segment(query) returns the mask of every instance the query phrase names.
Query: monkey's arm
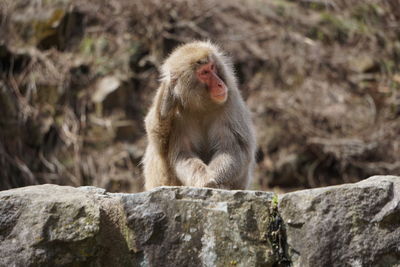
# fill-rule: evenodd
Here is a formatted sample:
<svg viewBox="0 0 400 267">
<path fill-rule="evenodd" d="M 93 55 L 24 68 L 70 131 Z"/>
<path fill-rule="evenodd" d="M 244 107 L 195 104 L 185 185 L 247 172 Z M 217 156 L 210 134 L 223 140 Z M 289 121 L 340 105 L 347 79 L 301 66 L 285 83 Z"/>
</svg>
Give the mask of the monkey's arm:
<svg viewBox="0 0 400 267">
<path fill-rule="evenodd" d="M 187 186 L 204 187 L 209 184 L 213 176 L 212 172 L 204 162 L 200 159 L 194 155 L 187 154 L 183 155 L 181 154 L 174 164 L 177 177 L 182 183 L 182 184 Z M 217 187 L 215 186 L 208 186 L 211 187 Z"/>
<path fill-rule="evenodd" d="M 188 186 L 205 187 L 230 188 L 237 184 L 236 181 L 247 168 L 245 167 L 250 163 L 248 154 L 238 143 L 233 140 L 225 139 L 221 146 L 207 166 L 201 159 L 191 152 L 181 153 L 180 154 L 175 163 L 175 170 L 177 177 L 183 184 Z"/>
<path fill-rule="evenodd" d="M 219 188 L 231 188 L 238 184 L 238 179 L 243 179 L 243 173 L 246 173 L 248 168 L 249 160 L 245 152 L 241 150 L 239 146 L 233 146 L 228 149 L 224 150 L 220 150 L 212 159 L 208 166 L 214 173 L 213 177 L 210 182 L 215 183 Z"/>
<path fill-rule="evenodd" d="M 176 110 L 176 100 L 172 93 L 172 89 L 164 83 L 162 83 L 158 90 L 154 99 L 154 102 L 148 114 L 145 119 L 145 123 L 146 131 L 150 140 L 154 143 L 159 151 L 164 154 L 167 150 L 168 141 L 170 134 L 172 121 Z"/>
</svg>

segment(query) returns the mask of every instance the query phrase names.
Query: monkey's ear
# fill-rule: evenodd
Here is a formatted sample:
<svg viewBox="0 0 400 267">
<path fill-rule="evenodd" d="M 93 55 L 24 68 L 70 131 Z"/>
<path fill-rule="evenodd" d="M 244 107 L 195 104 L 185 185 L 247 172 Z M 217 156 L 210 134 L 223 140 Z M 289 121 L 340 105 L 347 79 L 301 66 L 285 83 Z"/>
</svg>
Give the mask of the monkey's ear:
<svg viewBox="0 0 400 267">
<path fill-rule="evenodd" d="M 174 94 L 173 90 L 174 88 L 175 82 L 167 82 L 163 81 L 160 89 L 162 90 L 160 106 L 160 115 L 161 119 L 165 119 L 175 111 L 175 108 L 177 104 L 177 100 L 175 95 Z"/>
</svg>

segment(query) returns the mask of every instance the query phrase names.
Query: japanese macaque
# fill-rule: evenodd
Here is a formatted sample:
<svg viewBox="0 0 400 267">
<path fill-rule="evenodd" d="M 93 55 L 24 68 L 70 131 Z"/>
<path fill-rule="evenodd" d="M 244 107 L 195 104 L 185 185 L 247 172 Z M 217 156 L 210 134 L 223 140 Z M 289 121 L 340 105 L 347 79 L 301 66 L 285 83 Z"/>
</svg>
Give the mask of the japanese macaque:
<svg viewBox="0 0 400 267">
<path fill-rule="evenodd" d="M 161 84 L 157 91 L 152 105 L 145 119 L 145 124 L 148 140 L 148 145 L 143 159 L 146 190 L 165 185 L 176 185 L 230 189 L 245 189 L 248 185 L 252 175 L 255 156 L 255 137 L 250 114 L 237 87 L 237 83 L 230 60 L 213 43 L 197 41 L 180 46 L 166 59 L 161 69 Z"/>
</svg>

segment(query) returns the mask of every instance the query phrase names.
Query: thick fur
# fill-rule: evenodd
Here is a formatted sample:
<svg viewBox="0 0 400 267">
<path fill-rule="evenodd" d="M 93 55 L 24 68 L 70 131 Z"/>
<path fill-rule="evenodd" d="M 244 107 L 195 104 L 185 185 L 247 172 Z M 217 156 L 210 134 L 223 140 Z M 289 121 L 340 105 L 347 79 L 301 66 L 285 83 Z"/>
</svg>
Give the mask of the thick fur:
<svg viewBox="0 0 400 267">
<path fill-rule="evenodd" d="M 253 172 L 255 153 L 255 137 L 250 114 L 240 94 L 230 60 L 221 51 L 217 46 L 209 42 L 193 42 L 179 47 L 167 58 L 161 69 L 161 84 L 157 91 L 152 105 L 145 119 L 145 123 L 148 139 L 148 145 L 143 159 L 146 190 L 163 185 L 178 185 L 232 189 L 243 189 L 247 188 Z M 195 75 L 196 67 L 211 59 L 217 65 L 219 77 L 225 82 L 228 89 L 228 97 L 226 103 L 218 104 L 212 101 L 205 85 L 198 82 Z"/>
</svg>

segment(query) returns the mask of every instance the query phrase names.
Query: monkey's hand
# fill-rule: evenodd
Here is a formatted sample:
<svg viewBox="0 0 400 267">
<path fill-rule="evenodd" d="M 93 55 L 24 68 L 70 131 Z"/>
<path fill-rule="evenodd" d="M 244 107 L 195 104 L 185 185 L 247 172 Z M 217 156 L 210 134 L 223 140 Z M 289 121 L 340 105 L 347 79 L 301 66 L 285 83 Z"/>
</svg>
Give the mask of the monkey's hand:
<svg viewBox="0 0 400 267">
<path fill-rule="evenodd" d="M 220 187 L 214 179 L 213 179 L 209 181 L 204 184 L 203 187 L 214 188 L 220 188 Z"/>
<path fill-rule="evenodd" d="M 207 165 L 200 159 L 192 155 L 187 155 L 181 154 L 177 160 L 175 164 L 175 171 L 178 178 L 182 183 L 182 184 L 186 186 L 203 187 L 218 188 L 217 182 L 213 179 L 214 175 L 214 172 L 210 171 Z"/>
<path fill-rule="evenodd" d="M 148 137 L 155 145 L 158 151 L 164 154 L 168 154 L 168 145 L 171 132 L 171 128 L 173 119 L 177 109 L 177 101 L 170 84 L 164 81 L 160 86 L 157 91 L 153 104 L 148 114 L 145 119 L 145 124 L 146 130 Z"/>
</svg>

